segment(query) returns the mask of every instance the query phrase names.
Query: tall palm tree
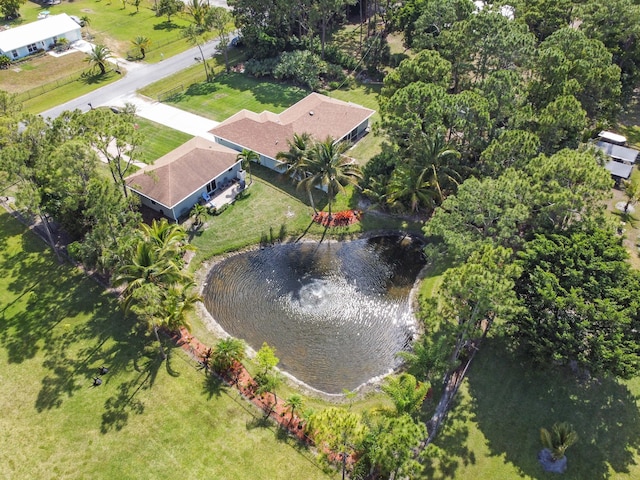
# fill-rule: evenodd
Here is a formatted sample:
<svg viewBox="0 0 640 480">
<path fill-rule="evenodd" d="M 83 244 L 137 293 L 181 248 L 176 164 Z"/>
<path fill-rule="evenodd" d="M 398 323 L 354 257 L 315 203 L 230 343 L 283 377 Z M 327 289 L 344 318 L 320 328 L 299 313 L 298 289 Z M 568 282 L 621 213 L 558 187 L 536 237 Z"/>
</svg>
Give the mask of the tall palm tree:
<svg viewBox="0 0 640 480">
<path fill-rule="evenodd" d="M 102 44 L 98 44 L 93 47 L 88 56 L 86 60 L 92 67 L 97 65 L 100 70 L 101 75 L 104 75 L 106 72 L 106 64 L 113 56 L 109 48 Z"/>
<path fill-rule="evenodd" d="M 301 188 L 305 187 L 309 196 L 310 203 L 315 213 L 316 210 L 312 192 L 312 186 L 309 184 L 305 184 L 301 181 L 309 174 L 307 165 L 311 144 L 311 135 L 307 133 L 299 134 L 295 133 L 292 139 L 287 141 L 289 147 L 289 151 L 281 151 L 276 154 L 276 159 L 284 162 L 288 166 L 283 174 L 297 183 L 297 188 Z"/>
<path fill-rule="evenodd" d="M 218 341 L 213 350 L 212 355 L 212 359 L 214 367 L 218 372 L 224 372 L 230 369 L 235 362 L 240 362 L 244 359 L 246 346 L 244 342 L 240 339 L 229 337 Z"/>
<path fill-rule="evenodd" d="M 301 181 L 304 188 L 321 187 L 326 190 L 328 203 L 328 212 L 331 217 L 332 203 L 338 193 L 344 193 L 346 185 L 355 185 L 362 177 L 361 170 L 354 160 L 343 155 L 348 148 L 348 144 L 344 142 L 336 143 L 329 136 L 325 140 L 314 144 L 304 165 L 311 174 Z"/>
<path fill-rule="evenodd" d="M 252 150 L 244 148 L 236 157 L 237 159 L 241 161 L 242 168 L 248 171 L 249 175 L 249 184 L 252 184 L 251 162 L 258 162 L 260 157 L 259 154 Z"/>
<path fill-rule="evenodd" d="M 143 60 L 146 56 L 146 50 L 150 47 L 151 43 L 151 41 L 148 37 L 144 36 L 138 36 L 133 40 L 130 42 L 139 50 Z"/>
<path fill-rule="evenodd" d="M 85 33 L 88 38 L 89 33 L 89 29 L 88 28 L 91 24 L 91 18 L 86 15 L 85 15 L 80 18 L 81 24 L 81 26 L 85 27 Z"/>
</svg>

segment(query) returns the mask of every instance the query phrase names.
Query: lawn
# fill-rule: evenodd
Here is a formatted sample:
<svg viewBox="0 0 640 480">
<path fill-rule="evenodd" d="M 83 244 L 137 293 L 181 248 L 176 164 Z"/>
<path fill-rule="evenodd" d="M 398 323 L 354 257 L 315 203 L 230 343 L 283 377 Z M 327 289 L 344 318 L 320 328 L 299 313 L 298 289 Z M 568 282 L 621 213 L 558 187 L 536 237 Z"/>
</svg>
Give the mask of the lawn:
<svg viewBox="0 0 640 480">
<path fill-rule="evenodd" d="M 296 190 L 289 181 L 273 171 L 253 164 L 251 168 L 253 182 L 245 195 L 219 215 L 207 217 L 205 227 L 196 233 L 192 242 L 198 249 L 191 268 L 198 268 L 202 262 L 216 255 L 264 242 L 296 240 L 304 231 L 311 238 L 320 238 L 325 232 L 324 227 L 311 222 L 313 210 L 309 203 L 307 194 Z M 402 229 L 416 232 L 420 232 L 420 224 L 394 217 L 365 212 L 362 222 L 346 227 L 335 227 L 326 234 L 336 238 L 350 238 L 365 232 Z M 333 211 L 351 208 L 355 208 L 354 197 L 338 196 Z M 314 192 L 316 207 L 320 209 L 326 208 L 326 198 L 318 192 Z"/>
<path fill-rule="evenodd" d="M 123 318 L 113 297 L 77 270 L 57 263 L 41 241 L 4 212 L 0 217 L 0 299 L 3 327 L 0 333 L 0 406 L 4 413 L 0 421 L 0 460 L 3 478 L 147 478 L 151 479 L 176 478 L 176 471 L 186 478 L 242 479 L 247 478 L 289 479 L 296 478 L 314 479 L 331 478 L 319 468 L 308 451 L 285 439 L 272 427 L 261 427 L 260 414 L 224 386 L 205 377 L 189 358 L 177 349 L 170 348 L 168 362 L 160 362 L 157 345 L 134 330 L 130 320 Z M 92 388 L 92 378 L 102 364 L 110 368 L 101 386 Z"/>
<path fill-rule="evenodd" d="M 306 96 L 309 92 L 299 87 L 286 85 L 273 81 L 256 79 L 240 73 L 219 74 L 212 82 L 195 83 L 189 86 L 185 85 L 185 90 L 168 99 L 166 103 L 187 111 L 218 121 L 222 121 L 241 110 L 246 109 L 259 113 L 265 110 L 279 113 Z M 171 79 L 162 82 L 165 90 L 175 84 L 184 84 Z M 156 86 L 151 86 L 142 90 L 142 94 L 153 96 Z"/>
<path fill-rule="evenodd" d="M 52 15 L 63 13 L 80 17 L 88 17 L 90 21 L 83 29 L 83 33 L 90 36 L 92 43 L 102 43 L 108 46 L 115 56 L 126 57 L 127 53 L 132 47 L 131 41 L 138 36 L 145 36 L 151 40 L 148 58 L 144 61 L 151 62 L 160 61 L 160 50 L 166 58 L 190 47 L 180 34 L 181 29 L 189 24 L 189 17 L 185 14 L 179 14 L 171 17 L 171 23 L 167 23 L 167 16 L 157 17 L 152 9 L 154 2 L 150 0 L 142 0 L 138 12 L 135 7 L 128 2 L 107 0 L 103 1 L 87 0 L 74 0 L 64 1 L 60 5 L 44 7 L 34 2 L 26 2 L 20 10 L 22 17 L 13 24 L 32 22 L 36 20 L 38 13 L 45 9 L 50 11 Z"/>
<path fill-rule="evenodd" d="M 192 138 L 192 136 L 146 119 L 139 117 L 136 120 L 138 126 L 138 130 L 144 138 L 143 144 L 140 149 L 140 154 L 137 160 L 150 164 L 162 156 L 176 148 Z"/>
<path fill-rule="evenodd" d="M 541 447 L 539 432 L 540 427 L 550 428 L 555 422 L 567 421 L 574 425 L 579 436 L 578 442 L 567 450 L 569 468 L 562 478 L 579 480 L 592 479 L 640 479 L 640 377 L 626 382 L 607 378 L 580 382 L 570 373 L 558 370 L 544 371 L 534 368 L 526 358 L 511 353 L 499 338 L 489 338 L 482 346 L 464 383 L 457 405 L 450 414 L 444 428 L 436 442 L 443 452 L 434 468 L 429 470 L 424 478 L 471 478 L 479 480 L 509 479 L 513 478 L 542 479 L 559 478 L 554 474 L 545 474 L 537 462 L 536 456 Z"/>
</svg>

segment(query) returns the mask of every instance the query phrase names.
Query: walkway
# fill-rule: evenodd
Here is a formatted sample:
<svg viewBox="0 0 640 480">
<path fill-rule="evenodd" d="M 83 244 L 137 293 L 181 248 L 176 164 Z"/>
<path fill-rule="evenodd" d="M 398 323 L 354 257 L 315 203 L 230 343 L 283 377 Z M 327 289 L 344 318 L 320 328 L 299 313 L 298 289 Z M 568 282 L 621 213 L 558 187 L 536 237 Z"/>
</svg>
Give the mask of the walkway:
<svg viewBox="0 0 640 480">
<path fill-rule="evenodd" d="M 110 100 L 105 106 L 112 106 L 123 107 L 127 102 L 136 106 L 136 115 L 176 130 L 195 136 L 199 136 L 215 142 L 215 137 L 208 132 L 220 123 L 150 99 L 136 94 L 128 94 Z"/>
</svg>

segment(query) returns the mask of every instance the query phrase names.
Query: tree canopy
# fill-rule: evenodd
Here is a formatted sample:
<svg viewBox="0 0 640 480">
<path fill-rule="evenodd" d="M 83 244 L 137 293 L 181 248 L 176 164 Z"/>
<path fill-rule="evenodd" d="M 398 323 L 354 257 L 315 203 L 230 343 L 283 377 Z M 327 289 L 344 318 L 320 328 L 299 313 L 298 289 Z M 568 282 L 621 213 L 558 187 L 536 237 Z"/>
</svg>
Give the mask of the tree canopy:
<svg viewBox="0 0 640 480">
<path fill-rule="evenodd" d="M 517 316 L 508 328 L 515 343 L 522 346 L 535 361 L 548 364 L 552 362 L 563 364 L 573 362 L 593 373 L 609 373 L 626 378 L 636 375 L 640 367 L 640 276 L 628 265 L 628 255 L 619 238 L 609 229 L 591 226 L 584 229 L 574 229 L 564 232 L 535 236 L 520 253 L 518 262 L 522 269 L 522 274 L 516 283 L 516 292 L 525 309 Z"/>
</svg>

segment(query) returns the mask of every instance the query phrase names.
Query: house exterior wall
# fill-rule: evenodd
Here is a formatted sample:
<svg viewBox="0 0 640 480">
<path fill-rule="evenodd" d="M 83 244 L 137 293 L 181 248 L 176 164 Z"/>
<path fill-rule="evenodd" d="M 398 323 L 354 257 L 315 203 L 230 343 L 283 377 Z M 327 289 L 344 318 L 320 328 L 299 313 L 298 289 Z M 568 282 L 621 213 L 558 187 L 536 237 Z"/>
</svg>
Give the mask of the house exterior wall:
<svg viewBox="0 0 640 480">
<path fill-rule="evenodd" d="M 239 178 L 238 173 L 242 170 L 240 160 L 231 167 L 214 178 L 209 180 L 197 190 L 179 202 L 171 208 L 164 205 L 134 191 L 140 198 L 143 205 L 177 222 L 181 218 L 187 216 L 195 204 L 199 203 L 202 198 L 203 193 L 208 193 L 212 197 L 216 196 L 221 190 L 221 186 Z M 211 190 L 207 187 L 215 181 L 216 190 Z"/>
<path fill-rule="evenodd" d="M 259 153 L 259 159 L 257 163 L 271 169 L 281 173 L 287 168 L 281 162 L 268 156 Z M 242 146 L 222 138 L 216 136 L 216 142 L 227 147 L 240 152 L 243 150 Z"/>
<path fill-rule="evenodd" d="M 81 39 L 81 29 L 78 25 L 78 28 L 67 32 L 62 33 L 44 40 L 33 43 L 27 43 L 23 46 L 7 52 L 0 50 L 0 55 L 6 55 L 11 60 L 16 60 L 35 53 L 40 50 L 50 50 L 56 42 L 62 38 L 66 38 L 70 44 Z M 29 42 L 29 40 L 25 38 L 25 42 Z"/>
</svg>

